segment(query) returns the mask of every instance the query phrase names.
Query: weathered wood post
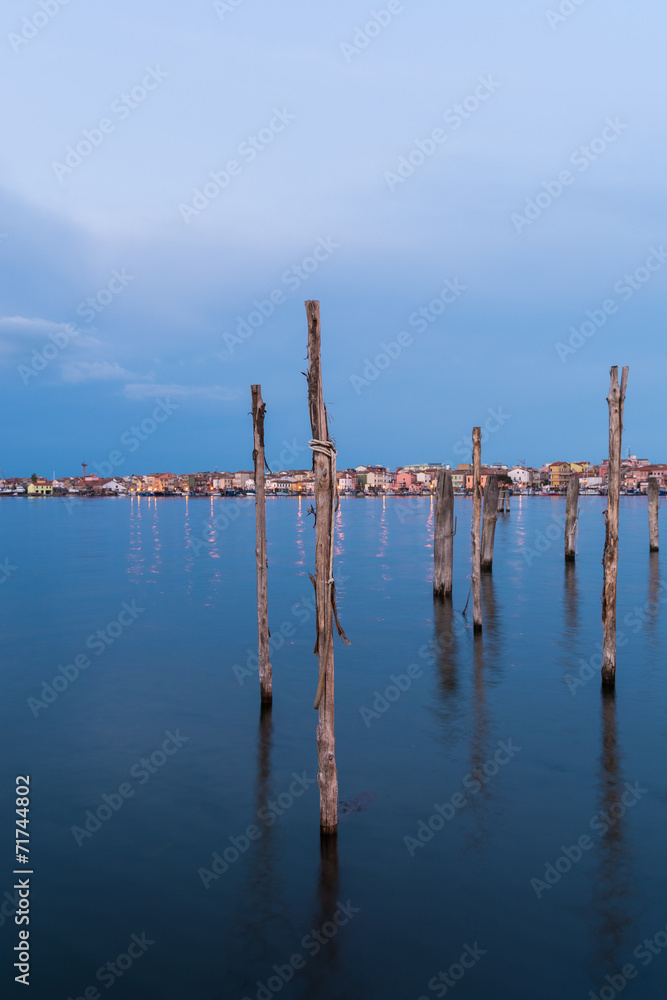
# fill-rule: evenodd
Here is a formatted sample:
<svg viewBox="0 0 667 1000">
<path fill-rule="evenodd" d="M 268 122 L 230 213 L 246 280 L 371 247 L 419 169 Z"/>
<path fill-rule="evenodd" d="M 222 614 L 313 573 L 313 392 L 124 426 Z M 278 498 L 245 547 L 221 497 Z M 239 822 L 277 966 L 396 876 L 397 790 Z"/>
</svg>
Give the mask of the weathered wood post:
<svg viewBox="0 0 667 1000">
<path fill-rule="evenodd" d="M 256 528 L 257 619 L 258 625 L 258 649 L 261 702 L 265 704 L 272 704 L 272 668 L 270 660 L 267 583 L 267 551 L 265 505 L 265 475 L 264 420 L 266 407 L 262 399 L 261 385 L 251 385 L 254 444 L 253 454 L 254 468 Z"/>
<path fill-rule="evenodd" d="M 320 305 L 318 300 L 305 302 L 308 322 L 308 400 L 313 439 L 310 443 L 313 454 L 314 487 L 315 499 L 316 563 L 315 578 L 311 576 L 316 592 L 317 626 L 315 652 L 318 656 L 319 678 L 314 707 L 319 710 L 317 737 L 319 767 L 318 780 L 320 791 L 320 834 L 336 834 L 337 828 L 338 784 L 335 756 L 333 623 L 335 619 L 339 634 L 347 642 L 337 619 L 333 573 L 334 557 L 334 519 L 337 495 L 336 482 L 336 449 L 329 437 L 326 411 L 322 389 Z"/>
<path fill-rule="evenodd" d="M 629 367 L 623 367 L 620 386 L 618 382 L 618 366 L 612 366 L 610 373 L 610 390 L 607 398 L 609 409 L 609 455 L 608 478 L 608 504 L 605 513 L 606 531 L 603 561 L 604 575 L 602 602 L 603 644 L 602 680 L 603 686 L 611 687 L 615 686 L 616 656 L 616 615 L 618 552 L 619 501 L 620 496 L 623 412 Z"/>
<path fill-rule="evenodd" d="M 572 475 L 569 480 L 567 490 L 566 511 L 565 532 L 564 536 L 565 542 L 565 561 L 575 561 L 575 556 L 576 538 L 578 523 L 578 503 L 580 482 L 578 477 Z"/>
<path fill-rule="evenodd" d="M 481 575 L 480 552 L 480 528 L 482 495 L 481 494 L 481 427 L 474 427 L 472 436 L 473 444 L 473 510 L 471 538 L 472 542 L 472 568 L 471 577 L 473 601 L 473 631 L 477 632 L 482 630 Z"/>
<path fill-rule="evenodd" d="M 435 497 L 434 556 L 434 573 L 433 592 L 435 597 L 442 599 L 447 598 L 451 600 L 453 585 L 453 538 L 455 533 L 454 514 L 454 498 L 452 478 L 450 470 L 441 470 L 438 476 Z"/>
<path fill-rule="evenodd" d="M 505 513 L 508 514 L 510 513 L 510 488 L 506 483 L 504 492 L 505 500 Z"/>
<path fill-rule="evenodd" d="M 648 484 L 648 503 L 650 551 L 655 552 L 659 551 L 659 481 L 657 477 L 649 477 Z"/>
<path fill-rule="evenodd" d="M 481 550 L 481 570 L 491 572 L 493 563 L 495 529 L 499 509 L 498 505 L 499 485 L 497 476 L 487 476 L 484 492 L 482 537 Z"/>
</svg>

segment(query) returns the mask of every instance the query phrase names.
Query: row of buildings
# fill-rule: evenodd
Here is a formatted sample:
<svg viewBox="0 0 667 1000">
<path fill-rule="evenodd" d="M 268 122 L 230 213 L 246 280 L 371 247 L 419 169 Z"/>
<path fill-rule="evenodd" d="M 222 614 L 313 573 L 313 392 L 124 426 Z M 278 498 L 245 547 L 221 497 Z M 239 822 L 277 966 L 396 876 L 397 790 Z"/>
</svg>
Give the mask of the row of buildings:
<svg viewBox="0 0 667 1000">
<path fill-rule="evenodd" d="M 201 495 L 246 493 L 254 490 L 253 470 L 201 472 L 181 475 L 166 473 L 107 478 L 87 473 L 84 466 L 81 475 L 50 480 L 36 476 L 0 480 L 0 494 L 49 495 L 77 494 L 96 495 Z M 469 492 L 472 488 L 472 464 L 464 463 L 455 468 L 437 464 L 409 465 L 392 470 L 381 466 L 363 466 L 337 471 L 337 480 L 340 493 L 375 495 L 392 493 L 401 495 L 429 493 L 434 489 L 439 472 L 444 468 L 450 469 L 455 492 Z M 528 467 L 524 464 L 513 466 L 499 464 L 482 466 L 482 487 L 490 475 L 497 475 L 502 482 L 518 492 L 562 492 L 573 475 L 579 478 L 581 492 L 598 492 L 606 487 L 608 476 L 608 462 L 594 465 L 586 461 L 571 462 L 557 461 L 538 468 Z M 623 488 L 629 492 L 645 492 L 650 477 L 657 477 L 662 489 L 667 488 L 667 464 L 654 464 L 629 455 L 622 465 Z M 311 469 L 296 469 L 266 476 L 267 494 L 313 494 L 313 478 Z"/>
</svg>

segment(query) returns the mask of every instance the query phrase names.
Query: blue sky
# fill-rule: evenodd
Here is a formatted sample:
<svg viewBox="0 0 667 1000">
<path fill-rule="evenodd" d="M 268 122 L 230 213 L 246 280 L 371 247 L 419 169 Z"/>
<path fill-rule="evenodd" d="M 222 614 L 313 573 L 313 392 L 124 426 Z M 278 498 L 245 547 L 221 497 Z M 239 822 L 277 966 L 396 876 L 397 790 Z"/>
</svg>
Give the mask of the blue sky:
<svg viewBox="0 0 667 1000">
<path fill-rule="evenodd" d="M 339 0 L 335 3 L 114 1 L 8 0 L 0 14 L 3 84 L 0 201 L 0 352 L 4 425 L 0 462 L 4 475 L 75 473 L 83 460 L 105 469 L 111 452 L 120 452 L 117 473 L 248 468 L 251 452 L 250 383 L 261 382 L 267 406 L 267 454 L 276 466 L 287 441 L 307 466 L 308 417 L 305 390 L 306 298 L 319 298 L 322 306 L 324 385 L 342 465 L 463 460 L 473 423 L 489 427 L 482 458 L 489 461 L 600 460 L 606 453 L 609 365 L 630 364 L 624 447 L 655 460 L 664 459 L 664 302 L 667 277 L 667 236 L 662 188 L 667 173 L 663 75 L 666 10 L 657 0 L 632 5 L 622 0 L 469 2 Z M 137 425 L 145 438 L 132 452 L 126 443 Z"/>
</svg>

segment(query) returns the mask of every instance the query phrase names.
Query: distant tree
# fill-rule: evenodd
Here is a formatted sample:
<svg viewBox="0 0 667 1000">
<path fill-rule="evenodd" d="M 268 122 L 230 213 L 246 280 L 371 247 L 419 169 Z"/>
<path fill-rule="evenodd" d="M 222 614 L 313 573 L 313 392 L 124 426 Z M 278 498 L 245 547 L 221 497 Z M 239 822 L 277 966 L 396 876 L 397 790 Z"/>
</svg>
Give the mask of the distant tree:
<svg viewBox="0 0 667 1000">
<path fill-rule="evenodd" d="M 38 477 L 37 477 L 36 473 L 33 473 L 30 478 L 34 485 L 34 483 L 36 483 Z"/>
</svg>

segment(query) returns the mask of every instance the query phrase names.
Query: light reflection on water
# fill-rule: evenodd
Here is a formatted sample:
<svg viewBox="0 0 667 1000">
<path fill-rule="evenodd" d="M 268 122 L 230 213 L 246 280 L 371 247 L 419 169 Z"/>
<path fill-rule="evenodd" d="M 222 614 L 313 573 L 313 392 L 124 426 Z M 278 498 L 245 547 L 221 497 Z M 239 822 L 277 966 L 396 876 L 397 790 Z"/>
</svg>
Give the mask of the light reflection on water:
<svg viewBox="0 0 667 1000">
<path fill-rule="evenodd" d="M 135 929 L 146 928 L 157 943 L 128 975 L 129 996 L 255 997 L 257 985 L 302 949 L 301 938 L 330 918 L 338 900 L 351 900 L 361 911 L 281 992 L 288 998 L 424 996 L 429 978 L 455 961 L 466 939 L 488 948 L 487 957 L 456 986 L 461 999 L 498 995 L 498 984 L 511 983 L 512 996 L 558 1000 L 595 991 L 632 956 L 632 947 L 664 927 L 665 876 L 662 841 L 667 813 L 664 772 L 665 610 L 659 555 L 649 558 L 645 503 L 626 503 L 622 510 L 619 622 L 628 635 L 619 655 L 617 697 L 602 698 L 597 675 L 572 692 L 565 679 L 595 652 L 600 636 L 602 522 L 598 498 L 582 498 L 577 563 L 564 565 L 561 537 L 531 562 L 522 554 L 554 521 L 559 498 L 513 499 L 512 512 L 498 521 L 493 572 L 483 578 L 483 634 L 473 638 L 470 613 L 462 614 L 469 588 L 470 500 L 457 497 L 453 601 L 432 603 L 433 500 L 343 499 L 336 515 L 336 579 L 341 621 L 353 645 L 336 644 L 337 758 L 341 798 L 358 804 L 342 821 L 337 848 L 319 844 L 317 788 L 303 795 L 206 891 L 196 873 L 251 825 L 262 803 L 286 791 L 295 772 L 315 776 L 314 615 L 298 603 L 310 599 L 315 539 L 306 499 L 272 499 L 267 505 L 271 634 L 288 622 L 294 633 L 274 654 L 274 711 L 261 714 L 252 655 L 256 648 L 254 503 L 245 499 L 225 529 L 218 520 L 237 500 L 137 498 L 79 503 L 71 515 L 56 499 L 33 504 L 11 499 L 0 506 L 7 536 L 24 540 L 19 572 L 3 585 L 2 721 L 9 751 L 3 762 L 5 788 L 27 767 L 34 776 L 40 835 L 40 949 L 50 979 L 37 984 L 34 997 L 78 996 Z M 80 849 L 70 829 L 126 779 L 132 763 L 158 748 L 166 730 L 180 727 L 189 742 Z M 132 599 L 143 609 L 135 623 L 35 719 L 25 703 Z M 403 840 L 508 738 L 522 748 L 455 817 L 411 858 Z M 585 832 L 597 811 L 619 811 L 625 784 L 637 780 L 650 791 L 539 901 L 529 883 Z M 361 714 L 411 663 L 421 672 L 367 727 Z M 633 984 L 633 998 L 652 1000 L 660 991 L 658 959 Z M 650 606 L 638 628 L 621 624 L 626 616 Z"/>
</svg>

